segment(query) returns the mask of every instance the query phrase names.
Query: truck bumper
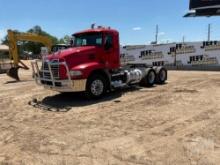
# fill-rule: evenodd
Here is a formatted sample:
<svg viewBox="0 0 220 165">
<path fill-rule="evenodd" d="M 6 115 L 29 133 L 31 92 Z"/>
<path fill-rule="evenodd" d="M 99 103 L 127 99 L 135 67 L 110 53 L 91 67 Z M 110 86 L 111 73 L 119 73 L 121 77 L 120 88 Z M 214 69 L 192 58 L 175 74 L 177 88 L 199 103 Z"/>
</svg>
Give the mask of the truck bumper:
<svg viewBox="0 0 220 165">
<path fill-rule="evenodd" d="M 70 82 L 62 81 L 60 81 L 60 85 L 59 86 L 47 85 L 44 84 L 42 83 L 38 85 L 43 85 L 45 89 L 47 89 L 59 92 L 84 92 L 86 89 L 86 84 L 87 80 L 85 79 L 81 80 L 74 80 Z"/>
<path fill-rule="evenodd" d="M 45 71 L 44 69 L 40 70 L 38 65 L 38 61 L 35 61 L 30 64 L 32 64 L 33 76 L 37 84 L 44 87 L 46 89 L 53 90 L 59 92 L 81 92 L 86 91 L 86 87 L 87 79 L 73 80 L 71 78 L 69 70 L 67 64 L 64 62 L 47 62 L 47 67 L 48 67 Z M 67 73 L 68 78 L 65 80 L 59 80 L 54 73 L 54 72 L 57 73 L 57 65 L 58 66 L 59 66 L 61 65 L 65 66 Z M 56 66 L 56 70 L 54 71 L 53 65 L 54 66 Z"/>
</svg>

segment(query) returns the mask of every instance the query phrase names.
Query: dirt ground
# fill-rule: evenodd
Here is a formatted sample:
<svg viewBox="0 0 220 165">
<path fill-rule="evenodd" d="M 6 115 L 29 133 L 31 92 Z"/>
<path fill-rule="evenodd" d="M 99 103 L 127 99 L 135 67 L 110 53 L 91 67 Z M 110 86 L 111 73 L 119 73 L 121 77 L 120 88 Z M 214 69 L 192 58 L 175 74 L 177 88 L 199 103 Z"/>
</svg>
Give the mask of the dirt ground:
<svg viewBox="0 0 220 165">
<path fill-rule="evenodd" d="M 134 165 L 177 165 L 182 164 L 187 165 L 192 164 L 207 165 L 220 164 L 220 72 L 204 72 L 170 71 L 167 84 L 150 88 L 138 88 L 126 89 L 109 94 L 101 100 L 95 101 L 87 101 L 79 94 L 61 94 L 46 90 L 36 85 L 32 79 L 30 71 L 20 71 L 22 81 L 18 83 L 14 83 L 5 75 L 0 75 L 0 164 L 44 165 Z"/>
</svg>

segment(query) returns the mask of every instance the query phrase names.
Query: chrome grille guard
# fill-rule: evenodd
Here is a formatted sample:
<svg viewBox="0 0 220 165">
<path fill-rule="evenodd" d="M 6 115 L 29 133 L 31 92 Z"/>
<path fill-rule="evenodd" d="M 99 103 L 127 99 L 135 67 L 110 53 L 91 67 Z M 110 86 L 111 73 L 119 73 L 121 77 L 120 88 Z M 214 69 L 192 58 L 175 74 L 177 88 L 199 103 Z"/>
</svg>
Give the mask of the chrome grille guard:
<svg viewBox="0 0 220 165">
<path fill-rule="evenodd" d="M 58 82 L 59 83 L 64 83 L 69 85 L 70 86 L 74 85 L 72 83 L 72 82 L 69 69 L 67 63 L 65 62 L 59 62 L 57 59 L 56 62 L 52 61 L 53 62 L 48 61 L 34 60 L 36 61 L 32 61 L 31 64 L 33 73 L 33 77 L 38 85 L 46 85 L 42 83 L 43 81 L 52 83 L 46 86 L 57 87 Z M 62 64 L 65 67 L 67 75 L 67 79 L 63 80 L 60 80 L 59 76 L 59 68 Z M 38 62 L 42 62 L 42 69 L 39 68 Z M 45 70 L 44 66 L 46 63 L 47 67 Z M 55 70 L 54 72 L 53 68 L 57 68 L 58 70 Z"/>
</svg>

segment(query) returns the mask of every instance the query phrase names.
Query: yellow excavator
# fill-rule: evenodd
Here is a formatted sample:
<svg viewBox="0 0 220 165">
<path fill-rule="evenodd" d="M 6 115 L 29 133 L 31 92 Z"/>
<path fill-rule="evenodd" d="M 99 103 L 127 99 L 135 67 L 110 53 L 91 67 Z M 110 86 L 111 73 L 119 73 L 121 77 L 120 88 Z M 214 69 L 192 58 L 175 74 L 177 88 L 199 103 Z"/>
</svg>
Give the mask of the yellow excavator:
<svg viewBox="0 0 220 165">
<path fill-rule="evenodd" d="M 18 74 L 19 67 L 24 69 L 27 70 L 29 69 L 27 65 L 21 61 L 20 56 L 18 52 L 17 42 L 20 41 L 29 41 L 41 43 L 48 49 L 49 53 L 50 53 L 52 45 L 52 41 L 47 37 L 34 34 L 30 33 L 20 33 L 10 30 L 8 30 L 9 51 L 9 55 L 11 60 L 12 60 L 12 67 L 7 71 L 7 75 L 14 79 L 18 81 L 20 81 Z"/>
</svg>

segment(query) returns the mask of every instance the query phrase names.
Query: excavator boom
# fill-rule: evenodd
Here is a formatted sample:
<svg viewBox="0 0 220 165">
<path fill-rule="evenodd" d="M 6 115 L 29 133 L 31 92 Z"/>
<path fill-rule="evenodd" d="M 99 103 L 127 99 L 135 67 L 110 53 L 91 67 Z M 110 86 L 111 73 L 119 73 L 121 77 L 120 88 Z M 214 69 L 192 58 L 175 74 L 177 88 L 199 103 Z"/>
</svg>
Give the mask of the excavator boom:
<svg viewBox="0 0 220 165">
<path fill-rule="evenodd" d="M 18 33 L 11 30 L 8 30 L 9 49 L 10 60 L 11 59 L 13 60 L 13 64 L 14 66 L 8 70 L 7 75 L 13 78 L 18 81 L 20 80 L 18 74 L 18 69 L 21 68 L 25 69 L 29 69 L 20 59 L 20 57 L 18 53 L 18 49 L 17 44 L 18 41 L 29 41 L 41 43 L 47 47 L 49 52 L 51 51 L 52 43 L 52 41 L 47 37 L 34 34 L 28 33 Z"/>
</svg>

